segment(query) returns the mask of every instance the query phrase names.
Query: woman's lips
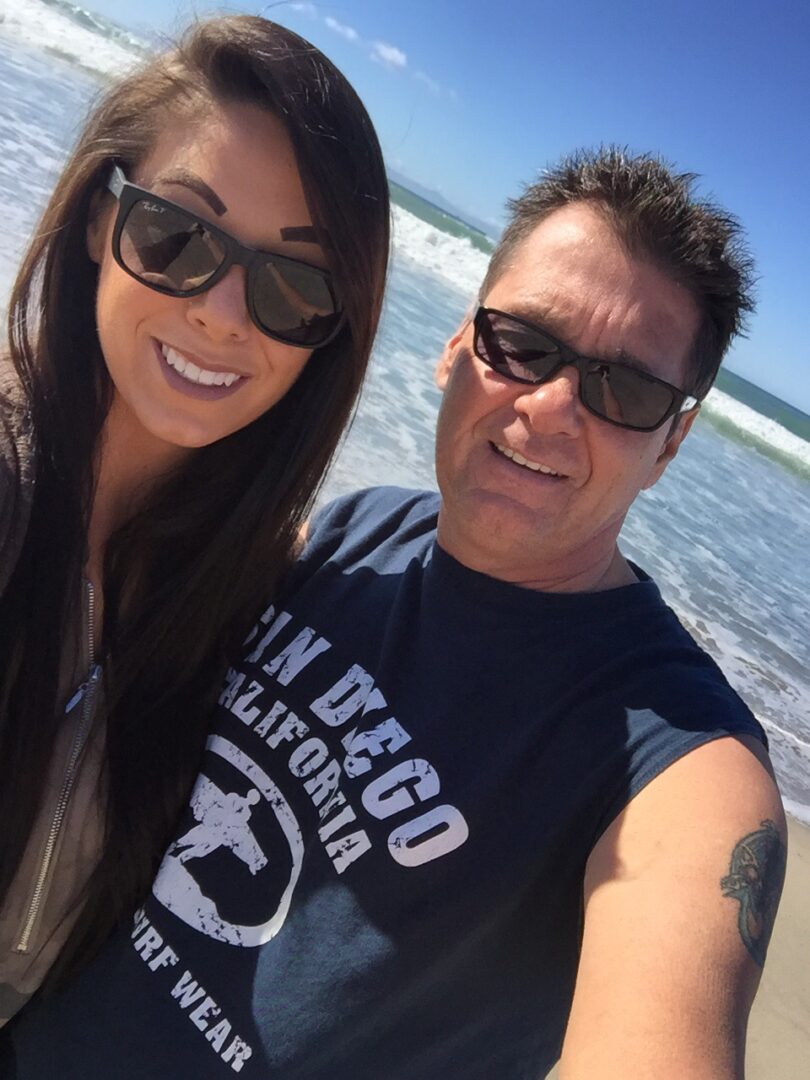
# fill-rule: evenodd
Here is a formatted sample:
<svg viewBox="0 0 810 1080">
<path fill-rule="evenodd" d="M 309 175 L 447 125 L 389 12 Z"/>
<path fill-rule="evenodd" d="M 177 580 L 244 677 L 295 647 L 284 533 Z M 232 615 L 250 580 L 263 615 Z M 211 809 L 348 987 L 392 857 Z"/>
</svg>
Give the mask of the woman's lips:
<svg viewBox="0 0 810 1080">
<path fill-rule="evenodd" d="M 190 397 L 200 400 L 216 401 L 231 395 L 238 391 L 250 378 L 228 370 L 216 372 L 206 368 L 202 368 L 172 347 L 153 339 L 154 351 L 162 372 L 170 387 Z"/>
</svg>

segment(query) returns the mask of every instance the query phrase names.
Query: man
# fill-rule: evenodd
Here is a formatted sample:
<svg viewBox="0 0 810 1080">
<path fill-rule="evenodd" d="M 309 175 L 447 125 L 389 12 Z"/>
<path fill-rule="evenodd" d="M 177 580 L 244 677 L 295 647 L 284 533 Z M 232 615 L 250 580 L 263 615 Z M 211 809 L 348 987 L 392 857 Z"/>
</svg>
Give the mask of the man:
<svg viewBox="0 0 810 1080">
<path fill-rule="evenodd" d="M 505 1080 L 545 1075 L 560 1054 L 563 1080 L 731 1080 L 742 1075 L 745 1024 L 766 951 L 784 872 L 784 820 L 756 721 L 662 602 L 655 586 L 616 546 L 623 519 L 639 491 L 654 484 L 676 455 L 749 301 L 749 271 L 730 218 L 691 197 L 689 182 L 652 159 L 607 151 L 570 158 L 519 199 L 480 293 L 480 304 L 447 345 L 436 376 L 444 395 L 436 436 L 440 495 L 381 489 L 340 500 L 316 517 L 294 578 L 257 625 L 221 697 L 197 791 L 142 912 L 73 985 L 22 1014 L 14 1030 L 21 1077 L 216 1077 L 227 1073 L 306 1080 Z M 251 807 L 237 823 L 260 856 L 247 866 L 228 821 L 197 855 L 187 847 L 202 805 Z"/>
</svg>

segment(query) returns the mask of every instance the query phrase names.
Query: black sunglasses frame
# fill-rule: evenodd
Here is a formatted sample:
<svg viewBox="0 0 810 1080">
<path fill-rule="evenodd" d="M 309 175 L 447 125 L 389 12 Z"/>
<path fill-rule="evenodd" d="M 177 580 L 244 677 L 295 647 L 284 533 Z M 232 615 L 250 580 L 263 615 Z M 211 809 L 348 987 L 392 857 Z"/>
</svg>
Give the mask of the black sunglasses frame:
<svg viewBox="0 0 810 1080">
<path fill-rule="evenodd" d="M 252 321 L 263 334 L 282 343 L 300 348 L 319 349 L 331 342 L 342 331 L 345 321 L 345 313 L 338 301 L 328 272 L 297 259 L 243 245 L 229 234 L 193 211 L 129 182 L 120 166 L 114 165 L 106 187 L 118 199 L 118 209 L 112 237 L 112 254 L 117 264 L 130 276 L 144 286 L 160 293 L 177 298 L 190 298 L 201 294 L 210 289 L 222 279 L 234 265 L 244 266 L 246 272 L 245 279 L 246 305 Z M 129 213 L 136 202 L 145 200 L 191 218 L 220 243 L 225 253 L 222 263 L 203 284 L 187 290 L 171 289 L 146 280 L 126 265 L 121 253 L 121 239 Z M 269 263 L 273 265 L 303 267 L 322 278 L 334 303 L 337 322 L 324 339 L 312 344 L 292 340 L 266 326 L 260 319 L 254 303 L 254 283 L 258 270 Z"/>
<path fill-rule="evenodd" d="M 599 419 L 618 427 L 641 432 L 654 432 L 671 417 L 693 409 L 699 404 L 699 400 L 667 382 L 620 361 L 609 361 L 583 356 L 552 335 L 541 326 L 504 311 L 479 304 L 476 308 L 473 317 L 474 333 L 473 346 L 476 357 L 505 379 L 527 385 L 538 386 L 548 381 L 564 366 L 572 365 L 577 369 L 579 376 L 579 398 L 584 408 Z M 638 426 L 615 420 L 594 409 L 584 397 L 585 377 L 589 367 L 595 364 L 608 369 L 615 368 L 630 370 L 644 381 L 664 386 L 672 395 L 672 403 L 659 421 L 649 426 Z M 490 315 L 501 317 L 541 335 L 559 351 L 559 360 L 544 377 L 536 380 L 524 379 L 505 370 L 489 359 L 479 343 L 480 336 L 485 333 L 484 326 L 491 329 L 487 320 Z"/>
</svg>

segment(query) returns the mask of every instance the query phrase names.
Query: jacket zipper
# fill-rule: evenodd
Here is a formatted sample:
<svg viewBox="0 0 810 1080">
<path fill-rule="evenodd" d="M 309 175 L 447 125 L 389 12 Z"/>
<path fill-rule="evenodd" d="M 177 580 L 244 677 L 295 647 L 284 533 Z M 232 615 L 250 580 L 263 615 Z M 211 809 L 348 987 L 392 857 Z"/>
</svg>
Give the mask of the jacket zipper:
<svg viewBox="0 0 810 1080">
<path fill-rule="evenodd" d="M 86 595 L 86 639 L 88 663 L 88 678 L 68 704 L 68 710 L 80 694 L 82 701 L 82 712 L 71 746 L 61 788 L 40 862 L 25 921 L 15 950 L 20 953 L 28 953 L 37 920 L 47 895 L 47 884 L 55 850 L 77 774 L 79 760 L 92 722 L 94 698 L 102 669 L 95 661 L 94 620 L 95 597 L 92 584 L 88 579 L 85 583 Z"/>
</svg>

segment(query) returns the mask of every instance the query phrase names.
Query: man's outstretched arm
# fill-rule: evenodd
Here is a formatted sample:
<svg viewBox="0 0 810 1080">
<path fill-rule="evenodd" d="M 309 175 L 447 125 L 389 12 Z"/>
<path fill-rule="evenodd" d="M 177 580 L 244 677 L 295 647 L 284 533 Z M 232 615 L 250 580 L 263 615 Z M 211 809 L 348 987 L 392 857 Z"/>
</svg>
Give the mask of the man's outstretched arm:
<svg viewBox="0 0 810 1080">
<path fill-rule="evenodd" d="M 747 1017 L 758 985 L 782 887 L 786 852 L 786 829 L 781 803 L 765 753 L 754 739 L 726 738 L 715 741 L 685 755 L 640 792 L 611 825 L 593 850 L 586 873 L 584 935 L 574 1000 L 560 1064 L 560 1080 L 742 1080 Z"/>
</svg>

